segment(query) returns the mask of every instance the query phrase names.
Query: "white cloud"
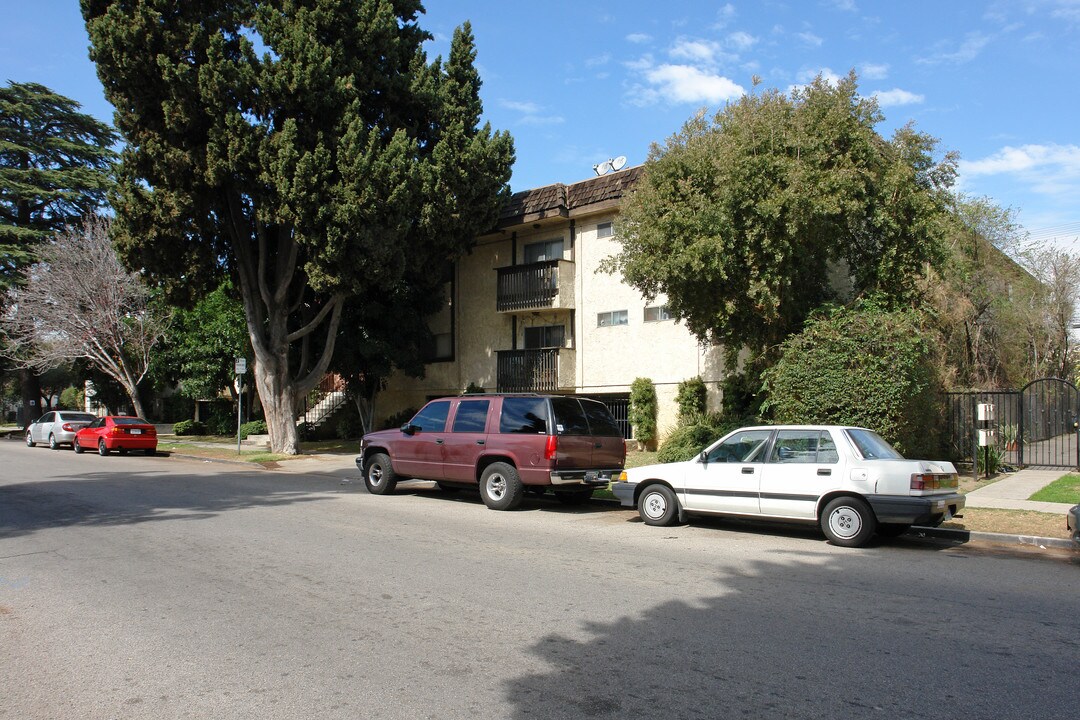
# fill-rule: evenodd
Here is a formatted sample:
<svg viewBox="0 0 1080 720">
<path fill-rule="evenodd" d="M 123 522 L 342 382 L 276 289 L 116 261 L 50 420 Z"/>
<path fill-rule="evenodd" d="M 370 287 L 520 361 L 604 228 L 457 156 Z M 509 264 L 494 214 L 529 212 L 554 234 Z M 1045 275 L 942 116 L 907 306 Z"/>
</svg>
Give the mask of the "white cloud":
<svg viewBox="0 0 1080 720">
<path fill-rule="evenodd" d="M 888 76 L 889 64 L 882 64 L 864 63 L 859 69 L 860 78 L 871 80 L 879 80 L 884 79 Z"/>
<path fill-rule="evenodd" d="M 625 36 L 626 41 L 636 44 L 644 44 L 652 41 L 652 36 L 644 33 L 632 33 Z"/>
<path fill-rule="evenodd" d="M 925 99 L 923 95 L 917 94 L 897 88 L 886 91 L 874 91 L 873 96 L 877 98 L 878 102 L 881 107 L 888 107 L 922 103 Z"/>
<path fill-rule="evenodd" d="M 820 75 L 828 83 L 835 86 L 839 84 L 842 77 L 827 67 L 817 69 L 805 69 L 799 72 L 796 77 L 799 84 L 808 84 L 814 80 Z"/>
<path fill-rule="evenodd" d="M 749 49 L 758 42 L 757 38 L 743 31 L 738 31 L 728 35 L 727 40 L 730 46 L 734 47 L 737 51 L 744 51 Z"/>
<path fill-rule="evenodd" d="M 498 102 L 501 107 L 514 111 L 520 114 L 519 123 L 525 125 L 543 125 L 560 124 L 565 121 L 563 117 L 555 115 L 542 115 L 543 107 L 533 102 L 501 99 Z"/>
<path fill-rule="evenodd" d="M 737 13 L 736 9 L 732 4 L 728 3 L 720 8 L 717 13 L 717 21 L 715 25 L 716 28 L 725 28 L 736 17 Z"/>
<path fill-rule="evenodd" d="M 1007 146 L 995 153 L 980 160 L 959 162 L 960 179 L 999 176 L 1004 175 L 1016 178 L 1028 185 L 1033 192 L 1046 195 L 1080 197 L 1080 146 L 1051 144 L 1043 145 L 1030 144 L 1017 147 Z"/>
<path fill-rule="evenodd" d="M 824 41 L 821 37 L 807 31 L 799 33 L 795 36 L 802 40 L 807 45 L 813 47 L 820 47 Z"/>
<path fill-rule="evenodd" d="M 693 66 L 664 64 L 646 71 L 644 78 L 652 87 L 653 95 L 645 96 L 657 99 L 663 98 L 676 103 L 699 103 L 703 102 L 715 104 L 736 98 L 746 93 L 743 88 L 726 77 Z"/>
<path fill-rule="evenodd" d="M 838 10 L 850 12 L 855 12 L 857 8 L 854 0 L 832 0 L 831 4 Z"/>
<path fill-rule="evenodd" d="M 672 58 L 686 60 L 693 62 L 710 64 L 714 62 L 720 47 L 714 42 L 699 40 L 693 40 L 685 38 L 678 38 L 669 53 Z"/>
<path fill-rule="evenodd" d="M 992 37 L 979 33 L 970 33 L 957 48 L 944 47 L 939 43 L 938 51 L 927 57 L 916 59 L 919 64 L 940 64 L 944 63 L 957 64 L 969 62 L 977 57 L 990 41 Z"/>
<path fill-rule="evenodd" d="M 585 62 L 586 67 L 596 67 L 606 65 L 611 59 L 611 53 L 605 53 L 601 55 L 586 59 Z"/>
</svg>

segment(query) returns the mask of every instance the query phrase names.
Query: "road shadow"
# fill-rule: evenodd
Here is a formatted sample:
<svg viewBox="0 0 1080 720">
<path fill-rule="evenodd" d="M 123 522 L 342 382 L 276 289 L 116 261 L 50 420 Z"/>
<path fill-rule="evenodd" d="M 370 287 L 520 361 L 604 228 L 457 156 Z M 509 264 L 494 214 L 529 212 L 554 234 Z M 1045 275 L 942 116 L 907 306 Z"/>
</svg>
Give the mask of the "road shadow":
<svg viewBox="0 0 1080 720">
<path fill-rule="evenodd" d="M 541 494 L 526 492 L 520 506 L 511 512 L 517 513 L 542 511 L 575 514 L 603 513 L 617 508 L 617 502 L 594 498 L 577 504 L 567 504 L 557 499 L 551 491 Z M 477 487 L 466 487 L 446 489 L 440 488 L 434 481 L 417 480 L 399 481 L 392 495 L 413 495 L 448 502 L 465 503 L 475 505 L 484 505 Z M 361 492 L 367 492 L 362 479 L 357 482 Z"/>
<path fill-rule="evenodd" d="M 149 522 L 206 519 L 231 510 L 260 507 L 275 507 L 300 503 L 329 501 L 345 490 L 334 478 L 272 473 L 261 470 L 238 469 L 234 472 L 201 474 L 171 467 L 167 471 L 129 470 L 118 463 L 110 463 L 106 470 L 0 485 L 0 539 L 26 535 L 43 529 L 78 525 L 87 526 L 125 525 Z"/>
<path fill-rule="evenodd" d="M 1001 588 L 999 576 L 982 578 L 964 573 L 964 589 L 945 591 L 942 564 L 952 562 L 937 555 L 931 570 L 917 560 L 897 564 L 884 552 L 869 550 L 848 555 L 813 552 L 792 555 L 785 562 L 732 563 L 711 588 L 693 583 L 642 558 L 642 588 L 658 582 L 685 593 L 686 601 L 667 601 L 641 611 L 628 598 L 612 599 L 610 621 L 577 623 L 568 617 L 527 649 L 543 670 L 516 674 L 503 685 L 512 718 L 769 718 L 1018 718 L 1066 718 L 1075 706 L 1075 673 L 1063 657 L 1075 657 L 1079 646 L 1069 630 L 1078 602 L 1071 598 L 1063 607 L 1047 592 L 1025 587 Z"/>
</svg>

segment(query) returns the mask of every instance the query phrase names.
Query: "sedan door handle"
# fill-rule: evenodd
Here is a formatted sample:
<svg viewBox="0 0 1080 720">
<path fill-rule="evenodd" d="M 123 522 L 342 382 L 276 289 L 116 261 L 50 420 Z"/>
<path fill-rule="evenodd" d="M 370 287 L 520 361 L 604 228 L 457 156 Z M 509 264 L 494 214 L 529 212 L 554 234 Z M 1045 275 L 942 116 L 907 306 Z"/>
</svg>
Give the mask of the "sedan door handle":
<svg viewBox="0 0 1080 720">
<path fill-rule="evenodd" d="M 485 445 L 486 441 L 482 439 L 479 439 L 475 441 L 477 445 Z"/>
<path fill-rule="evenodd" d="M 816 471 L 818 476 L 831 476 L 831 469 L 825 468 L 820 468 Z"/>
<path fill-rule="evenodd" d="M 743 467 L 741 470 L 742 474 L 754 474 L 754 468 L 752 467 Z"/>
</svg>

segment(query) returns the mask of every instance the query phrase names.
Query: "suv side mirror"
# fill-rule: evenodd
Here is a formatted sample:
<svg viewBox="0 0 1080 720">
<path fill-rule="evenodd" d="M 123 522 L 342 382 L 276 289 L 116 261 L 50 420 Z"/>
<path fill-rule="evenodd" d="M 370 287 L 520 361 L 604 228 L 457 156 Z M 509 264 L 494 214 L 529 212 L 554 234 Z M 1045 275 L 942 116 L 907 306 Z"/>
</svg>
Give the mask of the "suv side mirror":
<svg viewBox="0 0 1080 720">
<path fill-rule="evenodd" d="M 418 427 L 408 422 L 401 426 L 400 431 L 410 436 L 416 433 L 417 428 Z"/>
</svg>

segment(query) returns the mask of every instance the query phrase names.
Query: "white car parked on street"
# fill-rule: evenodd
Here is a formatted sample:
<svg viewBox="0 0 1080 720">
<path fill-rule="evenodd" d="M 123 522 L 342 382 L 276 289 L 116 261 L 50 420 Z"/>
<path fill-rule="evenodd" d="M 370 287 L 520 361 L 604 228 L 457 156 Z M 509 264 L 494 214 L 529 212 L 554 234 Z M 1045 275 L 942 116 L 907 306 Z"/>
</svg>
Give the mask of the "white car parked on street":
<svg viewBox="0 0 1080 720">
<path fill-rule="evenodd" d="M 52 411 L 45 414 L 29 425 L 25 438 L 27 446 L 33 447 L 38 443 L 48 443 L 50 448 L 57 449 L 64 444 L 71 445 L 76 432 L 97 419 L 95 415 L 90 413 L 73 411 Z"/>
<path fill-rule="evenodd" d="M 624 506 L 637 507 L 645 524 L 662 526 L 684 521 L 691 514 L 718 515 L 817 523 L 831 543 L 848 547 L 863 547 L 875 533 L 895 537 L 914 525 L 936 526 L 956 515 L 966 506 L 964 496 L 958 493 L 958 473 L 950 462 L 905 459 L 875 432 L 855 426 L 754 426 L 736 430 L 712 444 L 693 460 L 626 469 L 611 489 Z"/>
</svg>

